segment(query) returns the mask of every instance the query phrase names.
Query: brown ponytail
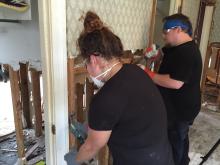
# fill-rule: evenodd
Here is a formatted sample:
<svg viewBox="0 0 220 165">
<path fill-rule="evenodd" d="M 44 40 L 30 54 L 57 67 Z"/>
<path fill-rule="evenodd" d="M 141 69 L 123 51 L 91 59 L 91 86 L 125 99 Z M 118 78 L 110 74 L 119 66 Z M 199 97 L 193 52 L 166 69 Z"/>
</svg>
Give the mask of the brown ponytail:
<svg viewBox="0 0 220 165">
<path fill-rule="evenodd" d="M 98 15 L 90 11 L 88 12 L 87 13 L 85 17 L 84 23 L 84 27 L 86 33 L 87 33 L 91 32 L 95 30 L 101 30 L 103 28 L 103 24 Z"/>
<path fill-rule="evenodd" d="M 100 56 L 106 59 L 111 59 L 114 57 L 118 58 L 122 56 L 123 54 L 123 46 L 119 37 L 116 35 L 110 30 L 105 26 L 97 14 L 93 12 L 89 11 L 88 11 L 85 17 L 84 22 L 84 29 L 80 35 L 78 39 L 78 45 L 80 50 L 80 54 L 83 58 L 88 59 L 92 54 L 95 55 Z"/>
</svg>

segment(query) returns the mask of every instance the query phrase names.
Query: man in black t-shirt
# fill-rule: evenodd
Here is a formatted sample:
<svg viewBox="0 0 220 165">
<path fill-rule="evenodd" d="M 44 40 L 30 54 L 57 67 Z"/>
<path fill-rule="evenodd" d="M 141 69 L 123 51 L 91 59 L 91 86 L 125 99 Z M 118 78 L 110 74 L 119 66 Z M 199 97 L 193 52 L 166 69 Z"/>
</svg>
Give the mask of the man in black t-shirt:
<svg viewBox="0 0 220 165">
<path fill-rule="evenodd" d="M 192 26 L 188 18 L 181 14 L 175 14 L 164 18 L 163 37 L 166 45 L 163 49 L 164 56 L 158 73 L 151 72 L 149 69 L 145 68 L 145 70 L 152 79 L 157 85 L 163 97 L 166 106 L 168 119 L 168 134 L 170 142 L 172 146 L 174 159 L 176 165 L 188 165 L 190 160 L 188 156 L 189 146 L 188 132 L 189 128 L 195 118 L 198 114 L 200 110 L 201 103 L 200 88 L 200 82 L 202 67 L 202 61 L 200 52 L 198 47 L 192 38 Z"/>
<path fill-rule="evenodd" d="M 88 136 L 84 144 L 80 147 L 79 152 L 76 157 L 76 161 L 81 163 L 94 157 L 103 146 L 108 145 L 113 157 L 113 165 L 173 165 L 172 151 L 168 139 L 166 113 L 165 106 L 159 91 L 150 78 L 138 66 L 130 64 L 124 64 L 119 60 L 123 53 L 123 47 L 120 38 L 114 34 L 106 27 L 103 24 L 99 17 L 94 12 L 87 12 L 84 22 L 84 29 L 78 40 L 81 55 L 85 59 L 85 63 L 88 73 L 96 86 L 100 88 L 98 92 L 94 96 L 90 104 L 88 117 L 89 121 Z"/>
</svg>

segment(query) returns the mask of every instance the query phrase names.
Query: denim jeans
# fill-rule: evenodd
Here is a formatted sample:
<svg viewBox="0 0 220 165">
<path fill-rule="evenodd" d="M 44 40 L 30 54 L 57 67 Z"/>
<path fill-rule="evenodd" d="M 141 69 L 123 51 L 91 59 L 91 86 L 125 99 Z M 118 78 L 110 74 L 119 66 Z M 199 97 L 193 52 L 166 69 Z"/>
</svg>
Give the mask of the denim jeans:
<svg viewBox="0 0 220 165">
<path fill-rule="evenodd" d="M 188 165 L 190 161 L 190 159 L 188 155 L 189 149 L 189 139 L 188 137 L 189 127 L 192 123 L 192 121 L 177 121 L 179 122 L 175 122 L 169 123 L 168 128 L 168 135 L 170 143 L 172 147 L 173 152 L 173 156 L 175 164 L 176 165 Z"/>
</svg>

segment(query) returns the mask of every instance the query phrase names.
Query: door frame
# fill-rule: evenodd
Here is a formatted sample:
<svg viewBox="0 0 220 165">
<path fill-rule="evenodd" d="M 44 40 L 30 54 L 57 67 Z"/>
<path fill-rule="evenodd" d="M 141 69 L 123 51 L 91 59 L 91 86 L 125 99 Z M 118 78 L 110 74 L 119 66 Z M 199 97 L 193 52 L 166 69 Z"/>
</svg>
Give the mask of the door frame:
<svg viewBox="0 0 220 165">
<path fill-rule="evenodd" d="M 64 160 L 64 154 L 68 152 L 69 146 L 68 115 L 68 104 L 67 97 L 68 99 L 67 82 L 67 60 L 66 27 L 66 1 L 54 0 L 38 0 L 39 20 L 40 38 L 42 66 L 43 84 L 44 101 L 45 111 L 45 136 L 46 158 L 46 164 L 60 165 L 67 164 Z"/>
<path fill-rule="evenodd" d="M 215 6 L 216 2 L 217 1 L 204 0 L 200 0 L 200 5 L 198 15 L 196 26 L 194 33 L 194 38 L 198 45 L 200 45 L 200 44 L 202 33 L 204 18 L 207 5 L 208 6 Z"/>
</svg>

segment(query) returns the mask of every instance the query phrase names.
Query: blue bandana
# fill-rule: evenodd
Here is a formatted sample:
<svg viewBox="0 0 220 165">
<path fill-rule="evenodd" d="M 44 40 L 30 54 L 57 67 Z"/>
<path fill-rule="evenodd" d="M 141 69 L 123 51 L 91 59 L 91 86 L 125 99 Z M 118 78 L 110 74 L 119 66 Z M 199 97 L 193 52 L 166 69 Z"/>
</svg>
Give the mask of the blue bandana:
<svg viewBox="0 0 220 165">
<path fill-rule="evenodd" d="M 176 27 L 181 27 L 181 29 L 186 30 L 189 35 L 192 36 L 192 31 L 187 24 L 186 24 L 179 20 L 175 19 L 176 20 L 169 20 L 164 23 L 163 29 L 165 30 L 170 29 Z"/>
</svg>

